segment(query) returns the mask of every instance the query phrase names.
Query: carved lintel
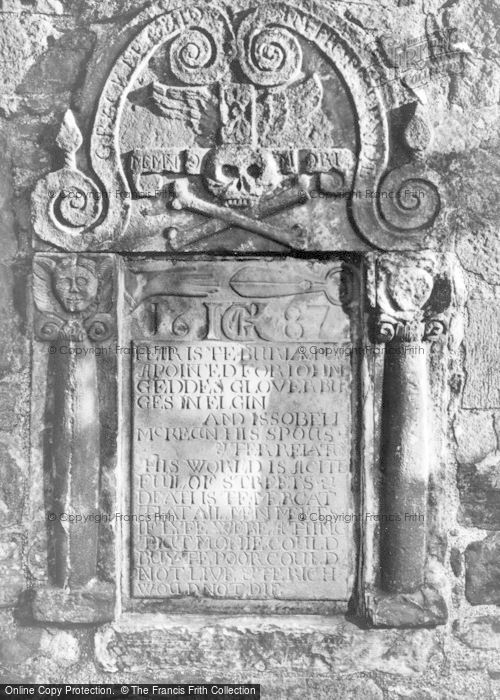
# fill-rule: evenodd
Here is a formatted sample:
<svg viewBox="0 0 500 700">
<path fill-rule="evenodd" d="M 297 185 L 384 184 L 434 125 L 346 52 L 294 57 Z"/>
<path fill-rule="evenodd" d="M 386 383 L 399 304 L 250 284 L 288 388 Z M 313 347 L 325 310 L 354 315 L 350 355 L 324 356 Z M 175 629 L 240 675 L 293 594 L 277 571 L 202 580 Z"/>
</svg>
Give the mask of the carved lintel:
<svg viewBox="0 0 500 700">
<path fill-rule="evenodd" d="M 375 270 L 377 325 L 377 341 L 386 343 L 382 411 L 381 467 L 383 471 L 383 492 L 381 500 L 381 511 L 384 516 L 381 528 L 381 585 L 385 592 L 395 594 L 409 594 L 419 590 L 425 583 L 427 516 L 427 497 L 430 456 L 430 397 L 427 354 L 426 349 L 427 343 L 436 339 L 447 330 L 450 298 L 450 286 L 439 267 L 439 260 L 432 254 L 417 256 L 384 255 L 377 261 Z"/>
<path fill-rule="evenodd" d="M 115 332 L 112 313 L 114 284 L 113 262 L 109 256 L 70 255 L 40 255 L 35 259 L 33 273 L 33 295 L 35 306 L 35 336 L 37 341 L 51 344 L 47 367 L 47 393 L 45 423 L 50 426 L 44 449 L 45 510 L 48 514 L 48 570 L 50 582 L 54 589 L 67 592 L 85 591 L 98 585 L 99 538 L 100 486 L 100 425 L 99 376 L 96 357 L 96 344 L 109 340 Z"/>
</svg>

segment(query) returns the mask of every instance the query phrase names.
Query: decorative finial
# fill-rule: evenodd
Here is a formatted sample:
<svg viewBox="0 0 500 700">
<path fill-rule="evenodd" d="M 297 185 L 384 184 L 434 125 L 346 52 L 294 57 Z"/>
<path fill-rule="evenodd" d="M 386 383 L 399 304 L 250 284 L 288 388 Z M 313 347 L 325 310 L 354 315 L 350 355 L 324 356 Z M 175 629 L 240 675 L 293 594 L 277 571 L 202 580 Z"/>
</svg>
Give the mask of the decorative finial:
<svg viewBox="0 0 500 700">
<path fill-rule="evenodd" d="M 83 143 L 83 138 L 80 130 L 77 124 L 72 110 L 67 110 L 64 116 L 61 127 L 56 140 L 57 144 L 64 153 L 66 166 L 76 170 L 76 153 Z"/>
<path fill-rule="evenodd" d="M 418 107 L 407 126 L 404 135 L 406 143 L 415 153 L 417 155 L 423 154 L 429 146 L 432 138 L 432 132 L 424 110 Z"/>
</svg>

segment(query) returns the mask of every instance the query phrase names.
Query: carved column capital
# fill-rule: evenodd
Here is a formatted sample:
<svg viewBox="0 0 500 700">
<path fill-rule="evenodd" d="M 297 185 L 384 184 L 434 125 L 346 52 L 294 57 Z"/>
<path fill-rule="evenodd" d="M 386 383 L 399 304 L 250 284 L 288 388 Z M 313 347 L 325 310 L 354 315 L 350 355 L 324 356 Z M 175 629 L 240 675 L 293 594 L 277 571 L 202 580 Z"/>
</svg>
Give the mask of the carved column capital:
<svg viewBox="0 0 500 700">
<path fill-rule="evenodd" d="M 377 258 L 374 263 L 375 285 L 375 316 L 374 321 L 376 342 L 385 343 L 394 341 L 412 343 L 426 341 L 435 341 L 447 332 L 449 323 L 449 313 L 451 301 L 451 286 L 444 263 L 436 254 L 428 253 L 420 256 L 412 255 L 389 254 Z"/>
<path fill-rule="evenodd" d="M 99 256 L 71 254 L 67 255 L 38 255 L 33 266 L 34 276 L 33 291 L 35 306 L 35 335 L 38 340 L 51 342 L 63 340 L 79 343 L 86 342 L 103 342 L 109 339 L 115 331 L 113 316 L 110 312 L 113 306 L 113 282 L 112 261 L 110 256 Z"/>
</svg>

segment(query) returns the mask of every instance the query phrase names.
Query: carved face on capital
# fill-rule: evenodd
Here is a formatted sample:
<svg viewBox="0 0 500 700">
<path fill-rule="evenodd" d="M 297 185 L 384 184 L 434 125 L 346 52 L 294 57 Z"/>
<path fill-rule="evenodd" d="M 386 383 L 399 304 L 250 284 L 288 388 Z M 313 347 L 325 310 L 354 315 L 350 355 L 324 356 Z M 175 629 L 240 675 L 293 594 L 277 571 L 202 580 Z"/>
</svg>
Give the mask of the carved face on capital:
<svg viewBox="0 0 500 700">
<path fill-rule="evenodd" d="M 393 271 L 389 278 L 388 290 L 391 297 L 396 304 L 398 308 L 404 311 L 415 311 L 422 308 L 428 300 L 432 292 L 434 282 L 431 274 L 424 269 L 416 267 L 405 266 Z"/>
<path fill-rule="evenodd" d="M 97 295 L 98 287 L 98 281 L 92 261 L 75 260 L 75 259 L 55 268 L 53 274 L 53 286 L 55 294 L 65 310 L 71 313 L 86 311 L 94 301 Z"/>
<path fill-rule="evenodd" d="M 205 172 L 205 178 L 208 189 L 224 203 L 229 206 L 247 207 L 256 204 L 261 197 L 270 193 L 280 185 L 282 179 L 278 162 L 273 153 L 265 149 L 255 149 L 239 146 L 223 146 L 214 151 L 209 158 Z"/>
</svg>

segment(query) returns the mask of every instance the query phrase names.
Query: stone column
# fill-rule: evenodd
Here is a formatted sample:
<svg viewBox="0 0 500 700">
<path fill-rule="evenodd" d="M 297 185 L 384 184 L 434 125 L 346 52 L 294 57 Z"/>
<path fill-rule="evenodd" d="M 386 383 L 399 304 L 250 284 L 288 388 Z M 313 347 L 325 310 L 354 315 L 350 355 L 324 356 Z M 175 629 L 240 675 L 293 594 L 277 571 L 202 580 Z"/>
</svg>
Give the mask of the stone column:
<svg viewBox="0 0 500 700">
<path fill-rule="evenodd" d="M 411 341 L 396 337 L 387 343 L 384 372 L 382 465 L 383 479 L 382 516 L 386 519 L 381 523 L 382 583 L 384 590 L 391 592 L 401 592 L 413 590 L 424 583 L 426 540 L 426 524 L 425 520 L 429 464 L 428 391 L 427 361 L 425 349 L 418 337 Z"/>
<path fill-rule="evenodd" d="M 101 439 L 101 422 L 98 359 L 106 341 L 114 335 L 115 325 L 111 311 L 114 305 L 114 276 L 112 259 L 108 255 L 37 255 L 34 264 L 33 294 L 35 305 L 35 342 L 43 342 L 48 354 L 46 373 L 46 407 L 43 419 L 47 427 L 43 459 L 45 509 L 48 529 L 48 563 L 49 589 L 37 589 L 34 608 L 35 617 L 42 620 L 89 622 L 103 616 L 108 619 L 113 611 L 112 594 L 99 579 L 98 564 L 100 521 Z M 100 611 L 93 610 L 92 601 L 95 590 L 99 591 Z"/>
<path fill-rule="evenodd" d="M 99 512 L 99 501 L 100 433 L 96 357 L 92 352 L 93 346 L 85 334 L 80 340 L 59 338 L 55 346 L 56 353 L 50 357 L 48 378 L 54 389 L 54 397 L 52 435 L 52 448 L 46 456 L 46 463 L 50 470 L 47 479 L 52 496 L 51 507 L 57 518 L 49 523 L 49 546 L 52 551 L 49 560 L 49 574 L 56 585 L 60 587 L 78 588 L 87 584 L 97 575 L 98 523 L 90 521 L 84 524 L 74 516 L 88 517 Z"/>
<path fill-rule="evenodd" d="M 382 480 L 380 537 L 381 573 L 381 588 L 388 593 L 410 593 L 423 586 L 425 582 L 427 516 L 427 493 L 430 460 L 432 456 L 432 442 L 428 368 L 430 341 L 438 338 L 446 330 L 443 315 L 438 313 L 433 298 L 436 294 L 434 274 L 435 260 L 430 255 L 411 260 L 395 256 L 387 256 L 377 262 L 377 340 L 386 344 L 382 408 L 382 425 L 381 458 Z"/>
</svg>

